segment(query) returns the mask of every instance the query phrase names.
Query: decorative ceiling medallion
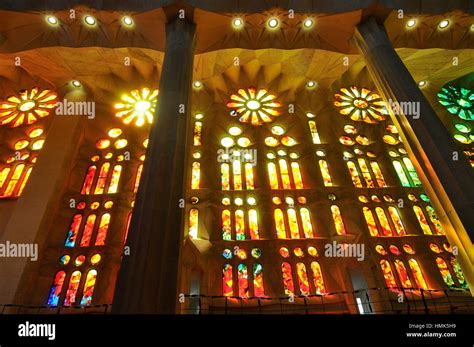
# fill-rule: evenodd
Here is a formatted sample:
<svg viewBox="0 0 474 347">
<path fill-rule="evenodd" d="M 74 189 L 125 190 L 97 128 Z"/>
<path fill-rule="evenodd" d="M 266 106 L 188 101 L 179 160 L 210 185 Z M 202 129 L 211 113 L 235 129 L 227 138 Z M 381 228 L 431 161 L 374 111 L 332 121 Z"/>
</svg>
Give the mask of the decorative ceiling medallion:
<svg viewBox="0 0 474 347">
<path fill-rule="evenodd" d="M 247 90 L 241 89 L 238 90 L 237 94 L 232 94 L 230 98 L 233 101 L 227 102 L 227 107 L 233 110 L 229 113 L 233 116 L 239 116 L 239 121 L 243 123 L 250 123 L 257 126 L 266 123 L 272 122 L 274 117 L 281 115 L 281 111 L 277 109 L 283 105 L 281 103 L 274 101 L 276 96 L 268 93 L 268 91 L 264 89 L 257 89 L 253 87 L 249 87 Z"/>
<path fill-rule="evenodd" d="M 21 90 L 18 95 L 9 96 L 6 100 L 0 102 L 0 124 L 5 125 L 9 124 L 12 127 L 17 127 L 24 124 L 29 125 L 33 124 L 41 118 L 48 116 L 52 110 L 56 105 L 57 94 L 49 89 L 45 89 L 40 91 L 38 87 L 35 87 L 30 90 Z"/>
<path fill-rule="evenodd" d="M 456 115 L 460 118 L 466 120 L 474 120 L 474 91 L 461 87 L 457 87 L 450 85 L 443 87 L 437 94 L 439 103 L 443 105 L 447 110 L 450 114 Z"/>
<path fill-rule="evenodd" d="M 366 88 L 362 88 L 359 92 L 359 87 L 353 86 L 348 88 L 341 88 L 340 93 L 334 94 L 334 105 L 338 107 L 340 114 L 349 116 L 353 121 L 362 121 L 371 124 L 375 124 L 386 119 L 385 115 L 389 114 L 384 106 L 385 104 L 380 95 Z"/>
<path fill-rule="evenodd" d="M 122 118 L 124 124 L 128 125 L 135 121 L 135 126 L 143 126 L 145 122 L 152 123 L 157 101 L 158 91 L 157 89 L 153 90 L 147 88 L 143 88 L 140 90 L 136 89 L 131 91 L 127 94 L 121 96 L 122 103 L 116 103 L 114 107 L 118 111 L 115 115 L 120 118 Z"/>
</svg>

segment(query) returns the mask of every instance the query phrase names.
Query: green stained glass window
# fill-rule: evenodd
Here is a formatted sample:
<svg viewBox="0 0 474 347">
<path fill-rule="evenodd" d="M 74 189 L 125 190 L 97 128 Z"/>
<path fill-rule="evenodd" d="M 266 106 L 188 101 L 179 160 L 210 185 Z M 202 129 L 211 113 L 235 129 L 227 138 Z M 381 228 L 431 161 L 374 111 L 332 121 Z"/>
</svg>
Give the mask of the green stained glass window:
<svg viewBox="0 0 474 347">
<path fill-rule="evenodd" d="M 437 93 L 438 100 L 446 109 L 450 114 L 456 115 L 462 119 L 467 120 L 474 120 L 474 94 L 472 90 L 466 88 L 453 86 L 454 85 L 446 85 Z"/>
</svg>

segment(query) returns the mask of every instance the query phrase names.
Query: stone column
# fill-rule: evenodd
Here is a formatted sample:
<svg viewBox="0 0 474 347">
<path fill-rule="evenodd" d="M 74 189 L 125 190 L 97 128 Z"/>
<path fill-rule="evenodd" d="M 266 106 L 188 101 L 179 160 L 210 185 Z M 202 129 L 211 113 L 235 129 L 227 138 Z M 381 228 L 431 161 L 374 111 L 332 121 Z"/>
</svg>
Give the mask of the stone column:
<svg viewBox="0 0 474 347">
<path fill-rule="evenodd" d="M 401 136 L 417 169 L 423 184 L 445 228 L 449 242 L 459 249 L 458 260 L 474 295 L 474 251 L 472 243 L 474 235 L 474 172 L 447 130 L 444 126 L 392 46 L 387 34 L 383 27 L 376 22 L 373 17 L 356 27 L 355 42 L 360 52 L 364 57 L 369 71 L 377 87 L 386 101 L 416 103 L 419 107 L 420 115 L 418 119 L 408 114 L 395 114 L 391 112 L 392 121 L 401 131 Z M 459 153 L 459 159 L 454 161 L 453 157 L 455 152 Z"/>
<path fill-rule="evenodd" d="M 130 247 L 130 255 L 124 255 L 117 281 L 112 309 L 114 313 L 153 313 L 172 314 L 176 311 L 180 262 L 180 253 L 183 231 L 182 222 L 184 207 L 182 200 L 184 196 L 185 156 L 187 133 L 190 111 L 190 101 L 195 42 L 195 25 L 184 19 L 175 19 L 166 25 L 166 51 L 160 81 L 157 111 L 151 128 L 144 169 L 136 199 L 126 246 Z"/>
</svg>

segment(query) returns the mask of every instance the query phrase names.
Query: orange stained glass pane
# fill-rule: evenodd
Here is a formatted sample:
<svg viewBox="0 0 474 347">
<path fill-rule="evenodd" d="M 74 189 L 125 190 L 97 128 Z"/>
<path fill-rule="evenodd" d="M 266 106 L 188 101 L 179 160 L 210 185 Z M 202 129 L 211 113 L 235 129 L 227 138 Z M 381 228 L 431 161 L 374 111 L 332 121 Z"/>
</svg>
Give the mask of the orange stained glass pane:
<svg viewBox="0 0 474 347">
<path fill-rule="evenodd" d="M 200 122 L 195 122 L 193 134 L 193 145 L 196 146 L 201 146 L 202 125 L 202 123 Z"/>
<path fill-rule="evenodd" d="M 189 218 L 188 233 L 191 238 L 198 238 L 198 223 L 199 213 L 197 209 L 190 209 L 189 214 Z"/>
<path fill-rule="evenodd" d="M 143 164 L 140 164 L 137 170 L 136 176 L 135 178 L 134 189 L 134 193 L 137 193 L 139 187 L 141 175 L 142 175 L 143 168 Z"/>
<path fill-rule="evenodd" d="M 374 216 L 371 210 L 367 207 L 363 207 L 363 213 L 371 236 L 378 236 L 378 228 L 374 218 Z"/>
<path fill-rule="evenodd" d="M 371 161 L 370 163 L 371 167 L 376 179 L 378 187 L 385 187 L 387 186 L 380 168 L 377 162 L 375 161 Z"/>
<path fill-rule="evenodd" d="M 25 187 L 29 177 L 31 173 L 33 168 L 31 167 L 29 167 L 26 172 L 25 175 L 22 180 L 21 183 L 20 187 L 16 195 L 19 196 L 21 195 Z"/>
<path fill-rule="evenodd" d="M 321 143 L 319 135 L 315 121 L 308 121 L 309 126 L 312 138 L 313 143 L 315 144 L 319 144 Z"/>
<path fill-rule="evenodd" d="M 328 186 L 333 186 L 331 177 L 329 171 L 328 165 L 326 161 L 327 160 L 319 160 L 319 165 L 321 173 L 323 179 L 324 185 L 325 186 L 330 187 Z"/>
<path fill-rule="evenodd" d="M 200 183 L 200 163 L 198 162 L 193 162 L 192 167 L 192 176 L 191 189 L 199 189 Z"/>
<path fill-rule="evenodd" d="M 119 182 L 122 169 L 122 166 L 120 165 L 115 165 L 112 172 L 112 176 L 110 182 L 107 193 L 111 194 L 116 193 L 117 193 L 118 189 L 118 184 Z"/>
<path fill-rule="evenodd" d="M 65 298 L 64 303 L 65 306 L 70 306 L 76 303 L 76 296 L 80 281 L 81 277 L 81 272 L 79 271 L 74 271 L 71 276 Z"/>
<path fill-rule="evenodd" d="M 296 212 L 293 208 L 291 208 L 287 210 L 288 220 L 290 230 L 291 238 L 294 239 L 298 239 L 300 238 L 299 229 Z"/>
<path fill-rule="evenodd" d="M 370 173 L 366 162 L 365 159 L 361 158 L 358 158 L 358 162 L 364 179 L 368 188 L 374 188 L 375 186 Z"/>
<path fill-rule="evenodd" d="M 230 179 L 229 168 L 229 164 L 225 163 L 224 163 L 222 164 L 221 165 L 221 186 L 222 190 L 230 190 Z"/>
<path fill-rule="evenodd" d="M 278 239 L 283 239 L 287 238 L 286 233 L 284 218 L 284 217 L 283 213 L 281 209 L 275 209 L 274 212 L 274 217 L 277 234 Z"/>
<path fill-rule="evenodd" d="M 412 288 L 412 285 L 407 273 L 406 268 L 403 262 L 397 259 L 396 261 L 395 259 L 395 267 L 399 277 L 401 283 L 404 288 Z"/>
<path fill-rule="evenodd" d="M 231 232 L 231 214 L 229 210 L 223 210 L 222 213 L 222 236 L 223 240 L 230 240 L 232 239 Z"/>
<path fill-rule="evenodd" d="M 256 240 L 259 239 L 258 221 L 257 212 L 255 209 L 250 209 L 248 212 L 250 236 L 252 240 Z"/>
<path fill-rule="evenodd" d="M 308 209 L 306 208 L 301 208 L 300 210 L 300 214 L 305 238 L 314 238 L 313 227 L 311 222 L 310 213 Z"/>
<path fill-rule="evenodd" d="M 332 205 L 331 208 L 332 215 L 337 234 L 340 235 L 345 235 L 346 233 L 345 227 L 340 210 L 338 206 L 336 205 Z"/>
<path fill-rule="evenodd" d="M 397 209 L 395 207 L 391 206 L 389 207 L 388 208 L 389 214 L 395 227 L 397 235 L 402 236 L 406 235 L 406 231 L 403 224 L 400 216 Z"/>
<path fill-rule="evenodd" d="M 131 211 L 128 215 L 127 220 L 124 236 L 123 243 L 124 244 L 126 243 L 128 236 L 128 234 L 130 226 L 132 214 Z"/>
<path fill-rule="evenodd" d="M 276 165 L 273 163 L 268 163 L 268 170 L 269 178 L 271 189 L 279 189 L 278 177 L 277 176 Z"/>
<path fill-rule="evenodd" d="M 302 189 L 304 188 L 303 185 L 302 177 L 300 169 L 299 164 L 295 162 L 291 162 L 291 168 L 293 176 L 294 183 L 295 185 L 295 189 Z"/>
<path fill-rule="evenodd" d="M 430 227 L 426 219 L 422 209 L 418 206 L 414 205 L 416 206 L 413 206 L 413 209 L 417 218 L 421 228 L 424 234 L 428 235 L 432 235 L 432 232 Z"/>
<path fill-rule="evenodd" d="M 302 263 L 298 263 L 296 264 L 299 287 L 301 295 L 309 295 L 310 293 L 309 282 L 307 274 L 305 265 Z"/>
<path fill-rule="evenodd" d="M 444 282 L 449 287 L 454 287 L 455 285 L 453 279 L 446 262 L 443 258 L 439 257 L 436 258 L 436 263 L 437 265 Z"/>
<path fill-rule="evenodd" d="M 25 164 L 18 164 L 15 168 L 6 188 L 3 194 L 3 196 L 7 197 L 12 196 L 19 180 L 21 178 L 23 171 L 25 167 Z"/>
<path fill-rule="evenodd" d="M 433 207 L 431 206 L 426 206 L 426 208 L 425 208 L 432 223 L 434 227 L 436 234 L 441 235 L 445 235 L 445 233 L 439 220 Z"/>
<path fill-rule="evenodd" d="M 418 263 L 415 259 L 411 258 L 408 262 L 417 286 L 417 288 L 427 290 L 428 288 L 421 269 Z"/>
<path fill-rule="evenodd" d="M 92 300 L 92 296 L 94 291 L 96 279 L 97 277 L 97 271 L 93 269 L 94 270 L 90 270 L 87 274 L 86 279 L 84 286 L 83 295 L 81 301 L 81 305 L 85 305 L 87 306 L 91 304 Z"/>
<path fill-rule="evenodd" d="M 66 274 L 64 271 L 60 271 L 56 273 L 53 284 L 51 288 L 50 293 L 47 304 L 51 306 L 57 306 L 59 302 L 59 300 L 62 290 Z"/>
<path fill-rule="evenodd" d="M 263 266 L 259 263 L 254 263 L 253 266 L 253 275 L 254 295 L 256 297 L 261 297 L 265 295 L 264 291 L 263 270 Z"/>
<path fill-rule="evenodd" d="M 82 219 L 82 215 L 78 214 L 77 214 L 73 216 L 73 219 L 66 237 L 65 246 L 68 247 L 74 247 L 77 236 Z"/>
<path fill-rule="evenodd" d="M 286 295 L 291 296 L 289 295 L 294 295 L 294 284 L 291 266 L 288 262 L 283 262 L 281 267 L 282 269 L 282 273 L 284 290 Z"/>
<path fill-rule="evenodd" d="M 240 209 L 235 211 L 235 224 L 236 240 L 245 240 L 245 227 L 244 214 L 243 210 L 240 210 Z"/>
<path fill-rule="evenodd" d="M 0 173 L 0 188 L 2 188 L 7 178 L 9 173 L 10 173 L 10 169 L 9 167 L 5 167 Z"/>
<path fill-rule="evenodd" d="M 397 284 L 392 270 L 389 262 L 388 261 L 383 259 L 380 262 L 381 269 L 386 283 L 386 286 L 390 288 L 396 288 Z"/>
<path fill-rule="evenodd" d="M 245 169 L 246 188 L 246 189 L 251 190 L 255 189 L 254 188 L 254 182 L 253 167 L 251 163 L 246 163 L 244 167 Z"/>
<path fill-rule="evenodd" d="M 382 232 L 384 236 L 393 236 L 392 230 L 389 223 L 386 215 L 384 211 L 381 207 L 376 207 L 375 210 L 381 226 L 382 228 Z"/>
<path fill-rule="evenodd" d="M 315 289 L 316 294 L 325 294 L 326 290 L 324 281 L 319 262 L 313 261 L 311 264 L 311 268 L 313 277 L 313 281 Z"/>
<path fill-rule="evenodd" d="M 234 190 L 242 190 L 242 181 L 241 164 L 240 160 L 234 160 L 232 164 L 233 168 L 233 178 Z"/>
<path fill-rule="evenodd" d="M 106 213 L 102 215 L 100 220 L 95 243 L 95 246 L 101 246 L 105 245 L 105 239 L 106 239 L 109 226 L 111 217 L 110 213 Z"/>
<path fill-rule="evenodd" d="M 232 270 L 232 266 L 228 264 L 224 264 L 223 269 L 223 295 L 226 296 L 233 296 L 233 281 Z"/>
<path fill-rule="evenodd" d="M 347 164 L 354 186 L 358 188 L 363 188 L 362 183 L 356 167 L 354 163 L 352 161 L 348 161 Z"/>
<path fill-rule="evenodd" d="M 92 214 L 87 217 L 83 233 L 80 244 L 81 247 L 88 247 L 90 243 L 91 238 L 95 223 L 96 219 L 96 214 Z"/>
<path fill-rule="evenodd" d="M 103 194 L 110 167 L 110 163 L 107 162 L 102 165 L 99 173 L 99 177 L 97 181 L 95 189 L 94 194 Z"/>
<path fill-rule="evenodd" d="M 86 174 L 81 192 L 81 194 L 90 194 L 91 189 L 93 181 L 97 168 L 96 166 L 89 166 L 89 167 Z"/>
<path fill-rule="evenodd" d="M 280 173 L 282 182 L 283 189 L 291 189 L 291 185 L 290 180 L 288 168 L 286 160 L 282 159 L 280 159 L 279 162 Z"/>
<path fill-rule="evenodd" d="M 238 267 L 238 278 L 239 296 L 242 297 L 249 297 L 249 288 L 248 275 L 247 266 L 244 264 L 239 264 Z"/>
</svg>

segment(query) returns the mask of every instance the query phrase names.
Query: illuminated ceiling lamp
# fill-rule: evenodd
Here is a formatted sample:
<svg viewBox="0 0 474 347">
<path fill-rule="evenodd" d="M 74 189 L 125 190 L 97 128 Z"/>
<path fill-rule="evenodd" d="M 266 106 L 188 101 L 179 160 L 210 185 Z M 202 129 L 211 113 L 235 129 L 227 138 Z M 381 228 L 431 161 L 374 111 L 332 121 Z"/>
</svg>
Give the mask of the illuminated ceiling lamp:
<svg viewBox="0 0 474 347">
<path fill-rule="evenodd" d="M 85 16 L 84 17 L 84 23 L 88 25 L 89 26 L 95 26 L 97 22 L 95 18 L 91 15 L 87 15 Z"/>
<path fill-rule="evenodd" d="M 52 26 L 55 26 L 59 24 L 59 22 L 58 18 L 52 15 L 49 15 L 45 17 L 47 23 Z"/>
<path fill-rule="evenodd" d="M 244 23 L 243 19 L 242 19 L 238 17 L 234 18 L 233 17 L 232 24 L 233 28 L 237 29 L 241 29 L 243 27 Z"/>
<path fill-rule="evenodd" d="M 280 24 L 280 23 L 279 19 L 275 17 L 270 17 L 267 22 L 267 26 L 270 30 L 274 30 L 278 28 Z"/>
<path fill-rule="evenodd" d="M 303 22 L 303 28 L 308 29 L 312 28 L 314 25 L 314 20 L 311 18 L 306 18 Z"/>
<path fill-rule="evenodd" d="M 410 29 L 415 27 L 417 23 L 417 20 L 413 18 L 412 18 L 408 20 L 406 24 L 406 27 Z"/>
<path fill-rule="evenodd" d="M 438 25 L 438 28 L 441 29 L 445 29 L 450 25 L 450 21 L 447 19 L 443 19 L 445 20 L 440 21 Z"/>
<path fill-rule="evenodd" d="M 134 22 L 132 18 L 133 17 L 127 16 L 123 16 L 122 18 L 122 22 L 124 26 L 131 27 L 133 26 Z"/>
<path fill-rule="evenodd" d="M 152 90 L 148 88 L 143 88 L 140 90 L 132 90 L 128 93 L 121 96 L 122 103 L 116 103 L 114 107 L 118 111 L 115 115 L 123 120 L 124 124 L 128 125 L 135 121 L 135 126 L 141 126 L 147 123 L 151 124 L 153 120 L 153 115 L 155 111 L 158 93 L 158 90 Z"/>
</svg>

